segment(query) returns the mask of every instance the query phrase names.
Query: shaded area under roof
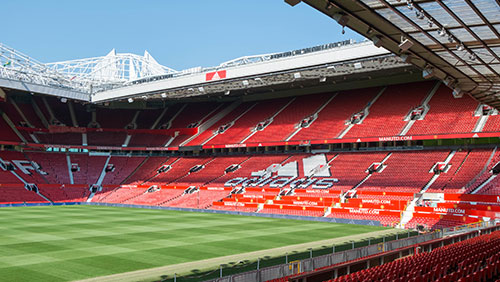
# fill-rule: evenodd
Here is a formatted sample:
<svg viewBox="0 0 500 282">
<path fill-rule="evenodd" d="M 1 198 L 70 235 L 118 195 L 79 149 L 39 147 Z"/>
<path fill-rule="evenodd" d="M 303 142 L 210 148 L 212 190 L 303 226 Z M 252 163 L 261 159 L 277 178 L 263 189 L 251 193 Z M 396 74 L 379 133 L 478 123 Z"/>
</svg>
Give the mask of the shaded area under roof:
<svg viewBox="0 0 500 282">
<path fill-rule="evenodd" d="M 400 56 L 428 73 L 430 77 L 441 79 L 454 90 L 454 94 L 458 97 L 467 93 L 482 102 L 500 108 L 500 0 L 359 0 L 302 0 L 338 22 L 342 25 L 350 27 L 374 42 Z"/>
</svg>

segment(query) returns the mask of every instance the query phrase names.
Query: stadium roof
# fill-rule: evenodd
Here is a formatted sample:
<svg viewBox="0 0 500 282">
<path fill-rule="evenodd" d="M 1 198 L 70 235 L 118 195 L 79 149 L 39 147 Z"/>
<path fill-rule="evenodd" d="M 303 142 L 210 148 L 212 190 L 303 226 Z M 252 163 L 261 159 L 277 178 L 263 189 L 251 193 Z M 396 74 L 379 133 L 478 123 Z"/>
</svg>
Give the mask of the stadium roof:
<svg viewBox="0 0 500 282">
<path fill-rule="evenodd" d="M 494 0 L 382 0 L 346 0 L 342 1 L 326 0 L 302 0 L 306 3 L 337 21 L 340 25 L 349 27 L 373 41 L 376 46 L 384 47 L 398 55 L 406 62 L 410 62 L 423 70 L 423 76 L 427 78 L 433 77 L 443 80 L 450 88 L 454 89 L 454 95 L 459 96 L 469 93 L 481 102 L 500 108 L 500 0 Z M 301 2 L 300 0 L 284 0 L 293 6 Z"/>
<path fill-rule="evenodd" d="M 116 53 L 113 49 L 107 56 L 45 64 L 39 62 L 7 46 L 0 44 L 0 87 L 8 88 L 90 102 L 99 103 L 111 101 L 129 101 L 155 99 L 172 99 L 198 97 L 228 97 L 281 91 L 284 95 L 330 91 L 332 87 L 339 89 L 353 87 L 348 83 L 360 85 L 359 81 L 367 81 L 366 86 L 372 86 L 393 83 L 419 80 L 416 68 L 383 48 L 377 48 L 369 41 L 357 43 L 352 40 L 338 42 L 285 52 L 241 57 L 220 64 L 214 67 L 199 67 L 178 71 L 161 65 L 147 52 L 142 56 L 126 53 Z M 386 80 L 390 75 L 391 81 Z"/>
</svg>

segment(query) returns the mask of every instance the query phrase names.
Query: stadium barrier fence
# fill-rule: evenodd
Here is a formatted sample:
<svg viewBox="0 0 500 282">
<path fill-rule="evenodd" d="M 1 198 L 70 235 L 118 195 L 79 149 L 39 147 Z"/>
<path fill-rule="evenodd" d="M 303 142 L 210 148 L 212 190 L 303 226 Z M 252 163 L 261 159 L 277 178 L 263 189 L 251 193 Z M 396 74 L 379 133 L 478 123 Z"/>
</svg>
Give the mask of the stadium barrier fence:
<svg viewBox="0 0 500 282">
<path fill-rule="evenodd" d="M 428 252 L 434 247 L 444 246 L 444 239 L 452 243 L 468 239 L 481 235 L 477 230 L 484 230 L 488 233 L 496 230 L 500 230 L 500 226 L 494 221 L 486 221 L 473 224 L 469 224 L 453 229 L 454 234 L 447 233 L 451 230 L 438 230 L 434 232 L 411 237 L 409 232 L 407 238 L 400 239 L 396 236 L 396 240 L 388 241 L 395 238 L 383 238 L 384 243 L 376 243 L 372 245 L 365 246 L 342 251 L 316 257 L 312 257 L 298 261 L 294 261 L 279 265 L 258 269 L 248 272 L 207 280 L 204 282 L 261 282 L 280 278 L 300 273 L 308 272 L 334 265 L 371 256 L 404 248 L 419 244 L 425 243 L 429 244 Z M 165 281 L 181 282 L 179 279 L 164 280 Z M 182 282 L 187 281 L 193 281 L 195 280 L 182 279 Z M 435 246 L 431 242 L 438 241 Z M 452 238 L 450 240 L 442 238 Z"/>
<path fill-rule="evenodd" d="M 406 238 L 393 241 L 384 242 L 355 248 L 347 250 L 333 252 L 333 248 L 329 248 L 331 253 L 315 257 L 314 256 L 300 260 L 290 261 L 286 263 L 253 270 L 248 272 L 231 275 L 208 280 L 204 282 L 257 282 L 266 281 L 288 276 L 302 272 L 308 272 L 316 269 L 357 259 L 405 247 L 436 239 L 441 238 L 442 233 L 438 232 L 434 232 L 428 234 L 413 236 Z M 179 277 L 175 279 L 171 278 L 162 280 L 163 281 L 173 281 L 177 282 L 186 281 L 199 281 L 199 277 L 194 277 Z M 206 275 L 214 275 L 212 273 Z"/>
</svg>

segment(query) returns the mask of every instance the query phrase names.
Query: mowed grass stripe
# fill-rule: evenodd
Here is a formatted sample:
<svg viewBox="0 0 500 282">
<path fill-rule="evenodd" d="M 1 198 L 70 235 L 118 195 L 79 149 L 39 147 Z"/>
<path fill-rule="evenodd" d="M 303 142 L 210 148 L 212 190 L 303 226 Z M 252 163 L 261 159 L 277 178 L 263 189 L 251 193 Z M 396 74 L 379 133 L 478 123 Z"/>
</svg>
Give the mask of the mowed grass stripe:
<svg viewBox="0 0 500 282">
<path fill-rule="evenodd" d="M 362 226 L 229 215 L 158 210 L 90 206 L 61 206 L 57 207 L 25 207 L 0 209 L 0 276 L 3 281 L 68 281 L 200 260 L 321 240 L 381 230 L 381 227 Z"/>
</svg>

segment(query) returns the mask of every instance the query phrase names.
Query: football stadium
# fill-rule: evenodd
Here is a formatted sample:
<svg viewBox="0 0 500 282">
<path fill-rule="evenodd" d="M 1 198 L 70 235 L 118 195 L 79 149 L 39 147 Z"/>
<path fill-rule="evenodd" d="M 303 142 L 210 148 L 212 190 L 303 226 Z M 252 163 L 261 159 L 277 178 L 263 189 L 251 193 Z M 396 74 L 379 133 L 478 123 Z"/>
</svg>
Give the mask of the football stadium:
<svg viewBox="0 0 500 282">
<path fill-rule="evenodd" d="M 104 56 L 45 63 L 0 42 L 0 281 L 130 281 L 209 282 L 472 281 L 500 281 L 500 161 L 500 2 L 496 0 L 279 0 L 286 11 L 305 7 L 337 26 L 357 32 L 364 40 L 349 39 L 262 55 L 249 54 L 214 66 L 175 70 L 161 64 L 147 52 L 142 55 L 112 51 Z"/>
</svg>

